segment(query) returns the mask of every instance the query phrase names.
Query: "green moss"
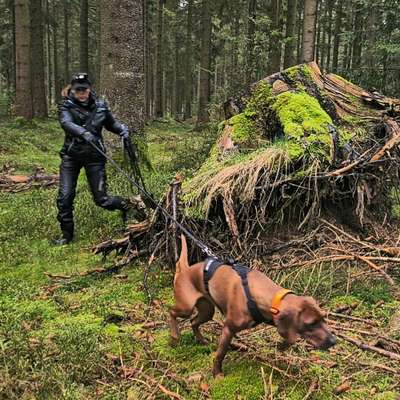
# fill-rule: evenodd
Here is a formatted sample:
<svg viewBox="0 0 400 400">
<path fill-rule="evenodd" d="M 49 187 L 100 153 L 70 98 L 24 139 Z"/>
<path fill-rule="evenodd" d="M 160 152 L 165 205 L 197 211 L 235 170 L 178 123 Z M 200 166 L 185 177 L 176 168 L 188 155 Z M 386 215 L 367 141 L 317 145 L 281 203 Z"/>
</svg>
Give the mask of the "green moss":
<svg viewBox="0 0 400 400">
<path fill-rule="evenodd" d="M 258 115 L 259 117 L 265 114 L 273 99 L 272 87 L 265 81 L 260 81 L 254 90 L 250 98 L 246 102 L 246 108 L 244 112 L 248 116 L 254 117 Z"/>
<path fill-rule="evenodd" d="M 311 71 L 307 65 L 301 64 L 303 65 L 299 65 L 285 69 L 282 73 L 286 76 L 291 80 L 294 81 L 301 80 L 305 78 L 308 79 L 312 79 Z"/>
<path fill-rule="evenodd" d="M 232 131 L 231 137 L 235 145 L 250 147 L 251 146 L 253 147 L 257 145 L 257 141 L 259 135 L 256 130 L 254 122 L 250 116 L 246 113 L 242 113 L 232 117 L 228 120 L 227 124 L 232 126 L 233 130 Z"/>
<path fill-rule="evenodd" d="M 242 359 L 239 363 L 235 362 L 229 363 L 229 360 L 225 361 L 224 366 L 224 370 L 226 374 L 224 378 L 220 380 L 214 380 L 211 382 L 210 389 L 211 395 L 213 400 L 233 400 L 237 399 L 256 400 L 261 399 L 265 393 L 264 388 L 260 365 L 257 363 L 246 361 Z M 273 379 L 272 394 L 276 394 L 278 388 L 276 379 Z M 268 375 L 266 378 L 268 379 L 270 373 L 268 370 Z"/>
<path fill-rule="evenodd" d="M 316 99 L 304 92 L 284 92 L 276 97 L 276 100 L 272 107 L 282 125 L 286 137 L 289 141 L 293 141 L 298 144 L 303 144 L 310 154 L 314 154 L 325 159 L 329 159 L 331 153 L 332 141 L 328 129 L 328 124 L 332 124 L 331 118 L 322 108 Z M 295 156 L 299 157 L 300 147 L 293 149 Z"/>
</svg>

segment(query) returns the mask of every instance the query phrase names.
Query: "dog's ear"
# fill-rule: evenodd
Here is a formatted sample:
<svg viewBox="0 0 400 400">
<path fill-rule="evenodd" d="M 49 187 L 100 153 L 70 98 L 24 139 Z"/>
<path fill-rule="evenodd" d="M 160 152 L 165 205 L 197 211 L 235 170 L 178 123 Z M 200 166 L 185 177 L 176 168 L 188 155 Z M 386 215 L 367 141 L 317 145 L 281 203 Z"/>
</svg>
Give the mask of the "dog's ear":
<svg viewBox="0 0 400 400">
<path fill-rule="evenodd" d="M 276 324 L 278 332 L 285 340 L 288 344 L 292 344 L 296 342 L 298 336 L 297 331 L 297 322 L 298 312 L 295 310 L 286 310 L 279 313 L 278 317 L 276 320 Z"/>
<path fill-rule="evenodd" d="M 302 304 L 301 319 L 303 324 L 311 324 L 317 321 L 320 321 L 324 316 L 324 315 L 322 311 L 319 307 L 315 300 L 311 297 L 305 297 Z"/>
</svg>

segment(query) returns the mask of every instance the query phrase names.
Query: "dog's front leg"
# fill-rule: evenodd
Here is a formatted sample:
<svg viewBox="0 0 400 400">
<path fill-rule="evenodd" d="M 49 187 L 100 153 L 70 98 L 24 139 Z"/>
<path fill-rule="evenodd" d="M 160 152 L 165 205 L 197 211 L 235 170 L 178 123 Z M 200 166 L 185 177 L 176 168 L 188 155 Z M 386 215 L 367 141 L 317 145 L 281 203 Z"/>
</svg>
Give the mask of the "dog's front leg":
<svg viewBox="0 0 400 400">
<path fill-rule="evenodd" d="M 226 324 L 222 331 L 220 338 L 216 356 L 213 367 L 213 377 L 223 377 L 222 368 L 222 363 L 225 356 L 229 347 L 234 334 L 230 328 Z"/>
</svg>

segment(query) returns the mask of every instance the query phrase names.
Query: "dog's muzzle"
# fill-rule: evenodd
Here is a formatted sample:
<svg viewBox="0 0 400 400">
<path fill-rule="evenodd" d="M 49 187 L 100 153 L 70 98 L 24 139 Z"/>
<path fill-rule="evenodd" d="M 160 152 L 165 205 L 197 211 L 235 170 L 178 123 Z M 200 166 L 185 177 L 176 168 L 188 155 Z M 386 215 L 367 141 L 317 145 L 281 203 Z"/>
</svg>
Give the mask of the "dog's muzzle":
<svg viewBox="0 0 400 400">
<path fill-rule="evenodd" d="M 319 348 L 323 350 L 326 350 L 333 346 L 337 343 L 336 337 L 332 334 L 329 334 L 326 339 Z"/>
</svg>

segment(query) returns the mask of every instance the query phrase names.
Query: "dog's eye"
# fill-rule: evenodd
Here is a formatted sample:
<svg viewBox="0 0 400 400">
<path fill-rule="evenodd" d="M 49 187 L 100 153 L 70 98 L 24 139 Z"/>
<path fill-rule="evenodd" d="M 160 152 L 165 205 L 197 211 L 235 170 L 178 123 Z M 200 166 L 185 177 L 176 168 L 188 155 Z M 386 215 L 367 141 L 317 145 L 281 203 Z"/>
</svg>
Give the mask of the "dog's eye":
<svg viewBox="0 0 400 400">
<path fill-rule="evenodd" d="M 305 325 L 305 329 L 308 330 L 312 330 L 318 327 L 318 326 L 320 322 L 321 321 L 315 321 L 315 322 L 308 324 Z"/>
</svg>

